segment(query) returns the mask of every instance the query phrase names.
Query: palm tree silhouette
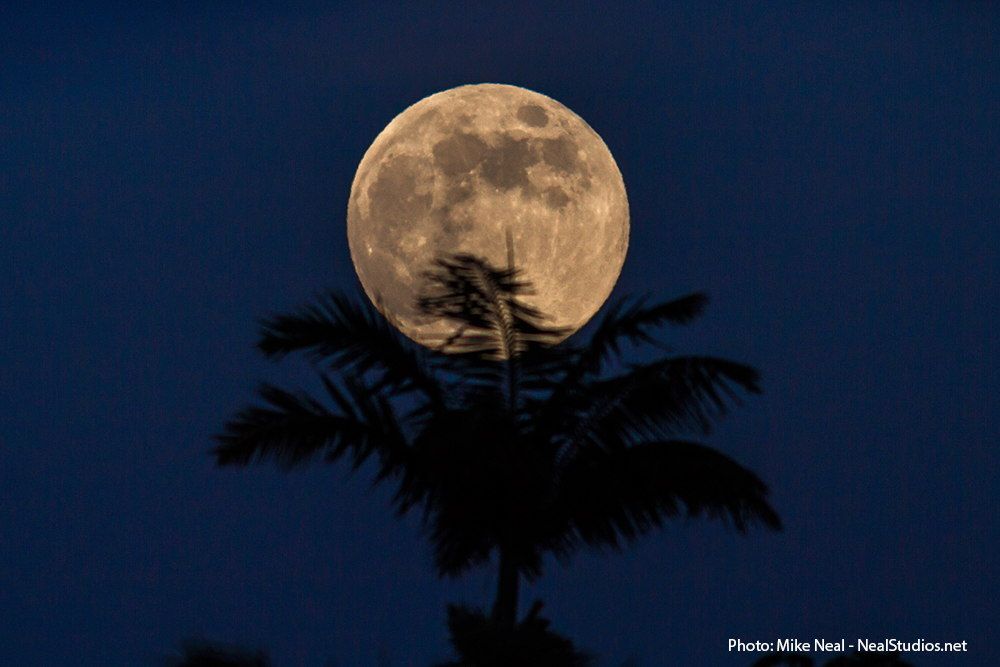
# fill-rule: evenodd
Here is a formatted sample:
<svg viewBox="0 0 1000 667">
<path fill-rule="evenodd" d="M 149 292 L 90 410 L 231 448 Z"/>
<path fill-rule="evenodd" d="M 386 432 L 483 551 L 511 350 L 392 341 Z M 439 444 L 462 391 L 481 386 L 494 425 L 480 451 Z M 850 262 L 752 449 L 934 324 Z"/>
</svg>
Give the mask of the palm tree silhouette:
<svg viewBox="0 0 1000 667">
<path fill-rule="evenodd" d="M 225 425 L 213 453 L 218 466 L 241 466 L 268 459 L 289 468 L 319 457 L 329 462 L 347 458 L 355 468 L 374 460 L 376 482 L 395 484 L 394 507 L 399 515 L 421 510 L 439 576 L 456 576 L 495 557 L 499 575 L 490 621 L 512 632 L 518 625 L 519 582 L 540 576 L 546 554 L 562 562 L 583 547 L 620 549 L 678 514 L 721 519 L 743 533 L 754 523 L 779 530 L 781 520 L 768 502 L 768 488 L 753 472 L 689 436 L 709 433 L 714 422 L 748 394 L 759 393 L 757 372 L 749 366 L 715 357 L 668 354 L 655 333 L 666 324 L 685 324 L 699 315 L 708 300 L 702 293 L 648 306 L 644 301 L 621 301 L 610 307 L 587 341 L 561 340 L 566 332 L 546 325 L 544 316 L 523 302 L 531 288 L 513 268 L 499 269 L 466 254 L 439 262 L 429 276 L 432 289 L 418 302 L 424 315 L 453 321 L 457 333 L 440 340 L 434 350 L 412 343 L 368 304 L 332 292 L 294 313 L 264 320 L 258 348 L 272 359 L 300 351 L 316 362 L 326 395 L 321 398 L 268 385 L 259 388 L 260 403 L 242 410 Z M 626 364 L 626 351 L 648 354 L 652 349 L 655 358 Z"/>
</svg>

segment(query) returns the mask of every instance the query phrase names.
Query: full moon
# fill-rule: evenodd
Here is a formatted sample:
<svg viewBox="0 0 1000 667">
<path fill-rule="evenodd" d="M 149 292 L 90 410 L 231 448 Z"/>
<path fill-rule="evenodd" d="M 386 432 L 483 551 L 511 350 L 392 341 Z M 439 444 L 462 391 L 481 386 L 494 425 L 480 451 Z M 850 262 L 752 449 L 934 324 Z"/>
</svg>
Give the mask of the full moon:
<svg viewBox="0 0 1000 667">
<path fill-rule="evenodd" d="M 524 301 L 545 315 L 545 324 L 574 331 L 583 326 L 605 302 L 619 276 L 628 245 L 629 225 L 628 203 L 621 174 L 606 144 L 585 121 L 556 100 L 520 87 L 494 84 L 460 86 L 434 94 L 410 106 L 387 125 L 363 156 L 353 181 L 347 211 L 347 233 L 352 260 L 365 292 L 379 310 L 408 337 L 430 347 L 455 331 L 452 322 L 420 314 L 416 300 L 427 291 L 426 272 L 434 268 L 436 260 L 458 254 L 473 254 L 500 268 L 508 266 L 508 235 L 515 266 L 534 290 Z"/>
</svg>

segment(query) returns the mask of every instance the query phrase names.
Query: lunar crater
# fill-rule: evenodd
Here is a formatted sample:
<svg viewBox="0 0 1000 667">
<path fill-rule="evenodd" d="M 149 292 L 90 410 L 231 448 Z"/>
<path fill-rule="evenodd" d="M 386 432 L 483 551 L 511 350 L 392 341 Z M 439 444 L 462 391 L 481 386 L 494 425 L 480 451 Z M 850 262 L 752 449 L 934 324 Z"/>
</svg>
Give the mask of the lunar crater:
<svg viewBox="0 0 1000 667">
<path fill-rule="evenodd" d="M 517 118 L 529 125 L 533 127 L 544 127 L 548 122 L 548 115 L 543 107 L 533 104 L 528 104 L 520 107 L 517 112 Z"/>
</svg>

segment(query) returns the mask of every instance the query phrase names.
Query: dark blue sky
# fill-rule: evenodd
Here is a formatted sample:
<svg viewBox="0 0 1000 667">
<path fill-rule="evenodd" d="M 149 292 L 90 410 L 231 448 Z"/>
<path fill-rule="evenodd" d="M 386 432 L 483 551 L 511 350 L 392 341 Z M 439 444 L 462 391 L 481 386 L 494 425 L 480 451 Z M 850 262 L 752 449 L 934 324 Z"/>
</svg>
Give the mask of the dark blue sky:
<svg viewBox="0 0 1000 667">
<path fill-rule="evenodd" d="M 397 112 L 428 94 L 460 84 L 490 81 L 528 86 L 568 105 L 601 133 L 623 172 L 632 211 L 632 242 L 617 292 L 670 297 L 705 288 L 714 298 L 706 318 L 676 335 L 679 348 L 733 356 L 762 369 L 766 393 L 733 415 L 711 442 L 762 474 L 787 525 L 785 533 L 739 536 L 711 523 L 680 521 L 623 556 L 582 556 L 526 594 L 543 596 L 558 628 L 613 661 L 635 656 L 641 665 L 748 666 L 752 658 L 725 654 L 728 637 L 888 637 L 970 642 L 966 657 L 912 656 L 915 665 L 995 665 L 1000 659 L 996 622 L 998 516 L 1000 111 L 999 12 L 988 3 L 777 3 L 754 7 L 707 3 L 612 6 L 504 2 L 238 9 L 102 10 L 30 3 L 0 13 L 0 663 L 24 665 L 124 665 L 148 663 L 191 634 L 267 647 L 280 665 L 373 665 L 383 655 L 394 665 L 423 665 L 446 654 L 443 608 L 446 601 L 488 602 L 494 586 L 489 573 L 440 584 L 414 522 L 394 523 L 382 494 L 337 466 L 282 474 L 268 467 L 217 471 L 208 454 L 212 435 L 262 380 L 308 383 L 305 365 L 266 363 L 255 354 L 256 318 L 295 306 L 325 287 L 356 289 L 345 237 L 346 202 L 353 171 L 371 140 Z"/>
</svg>

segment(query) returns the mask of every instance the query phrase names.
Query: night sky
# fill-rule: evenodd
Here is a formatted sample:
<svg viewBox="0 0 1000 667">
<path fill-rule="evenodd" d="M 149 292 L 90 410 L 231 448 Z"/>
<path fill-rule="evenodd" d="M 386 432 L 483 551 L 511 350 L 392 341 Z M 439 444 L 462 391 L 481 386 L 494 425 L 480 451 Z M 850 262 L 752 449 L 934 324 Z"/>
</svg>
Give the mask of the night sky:
<svg viewBox="0 0 1000 667">
<path fill-rule="evenodd" d="M 1000 242 L 1000 10 L 989 3 L 775 3 L 756 7 L 706 3 L 599 6 L 505 2 L 284 7 L 142 10 L 65 8 L 71 3 L 0 6 L 0 660 L 11 665 L 151 665 L 189 636 L 267 648 L 276 665 L 423 665 L 448 656 L 443 609 L 449 600 L 488 605 L 494 592 L 492 571 L 439 583 L 416 521 L 393 521 L 387 495 L 346 467 L 214 469 L 210 439 L 264 379 L 293 387 L 313 382 L 307 363 L 265 361 L 255 351 L 258 317 L 292 309 L 324 289 L 358 290 L 344 235 L 346 203 L 355 167 L 377 133 L 406 106 L 441 89 L 478 81 L 516 84 L 547 94 L 581 115 L 605 140 L 623 173 L 632 212 L 631 245 L 615 295 L 647 293 L 663 299 L 706 289 L 713 299 L 705 318 L 672 334 L 678 350 L 731 356 L 761 369 L 765 392 L 731 415 L 709 441 L 762 475 L 787 530 L 741 536 L 709 521 L 679 520 L 623 555 L 582 555 L 523 594 L 544 598 L 556 628 L 616 665 L 749 666 L 755 656 L 725 654 L 727 638 L 855 637 L 969 641 L 969 655 L 909 657 L 916 666 L 1000 663 L 997 620 L 998 474 Z"/>
</svg>

